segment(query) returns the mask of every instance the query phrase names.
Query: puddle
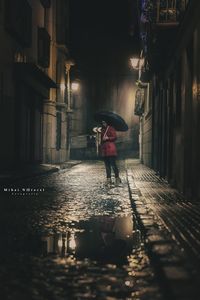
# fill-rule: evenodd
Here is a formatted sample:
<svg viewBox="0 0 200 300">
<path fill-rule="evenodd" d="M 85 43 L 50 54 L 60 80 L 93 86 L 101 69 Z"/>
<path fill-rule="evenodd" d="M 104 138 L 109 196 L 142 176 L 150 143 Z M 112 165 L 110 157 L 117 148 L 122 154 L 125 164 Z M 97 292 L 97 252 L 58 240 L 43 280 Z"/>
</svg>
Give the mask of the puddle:
<svg viewBox="0 0 200 300">
<path fill-rule="evenodd" d="M 157 300 L 161 300 L 161 295 L 148 259 L 141 242 L 141 236 L 132 215 L 115 217 L 111 216 L 96 216 L 84 221 L 77 222 L 72 222 L 65 232 L 36 236 L 27 236 L 20 239 L 16 238 L 10 243 L 4 246 L 4 252 L 0 256 L 0 278 L 2 299 L 8 299 L 12 300 L 19 299 L 47 300 L 82 299 L 129 299 L 136 300 L 140 299 Z"/>
<path fill-rule="evenodd" d="M 86 258 L 97 261 L 109 263 L 125 263 L 128 255 L 132 252 L 133 249 L 138 249 L 140 246 L 140 231 L 137 229 L 132 216 L 122 216 L 118 217 L 102 216 L 97 216 L 85 221 L 81 221 L 64 233 L 57 233 L 41 237 L 41 254 L 45 255 L 56 254 L 60 256 L 72 255 L 79 260 Z"/>
</svg>

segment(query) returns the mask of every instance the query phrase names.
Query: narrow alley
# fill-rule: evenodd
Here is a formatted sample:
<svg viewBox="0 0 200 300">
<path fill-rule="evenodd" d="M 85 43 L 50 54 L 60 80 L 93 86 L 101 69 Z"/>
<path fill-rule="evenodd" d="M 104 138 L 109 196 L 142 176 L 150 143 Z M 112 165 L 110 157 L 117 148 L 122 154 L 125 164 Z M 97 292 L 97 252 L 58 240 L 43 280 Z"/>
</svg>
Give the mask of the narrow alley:
<svg viewBox="0 0 200 300">
<path fill-rule="evenodd" d="M 0 222 L 1 239 L 0 248 L 0 300 L 81 300 L 88 299 L 111 300 L 199 300 L 200 271 L 200 115 L 200 0 L 45 0 L 0 0 Z"/>
</svg>

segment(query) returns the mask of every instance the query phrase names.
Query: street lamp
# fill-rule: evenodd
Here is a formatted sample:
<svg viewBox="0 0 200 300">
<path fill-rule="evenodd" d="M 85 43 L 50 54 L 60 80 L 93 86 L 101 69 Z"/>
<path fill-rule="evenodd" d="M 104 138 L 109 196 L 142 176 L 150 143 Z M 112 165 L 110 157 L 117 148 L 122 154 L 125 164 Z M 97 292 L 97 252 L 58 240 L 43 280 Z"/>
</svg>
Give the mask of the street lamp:
<svg viewBox="0 0 200 300">
<path fill-rule="evenodd" d="M 136 57 L 132 57 L 134 58 L 130 58 L 132 68 L 138 70 L 139 68 L 139 63 L 140 59 Z"/>
<path fill-rule="evenodd" d="M 143 56 L 143 50 L 142 50 L 139 57 L 136 57 L 130 58 L 131 64 L 133 69 L 138 71 L 138 78 L 135 83 L 140 89 L 148 88 L 148 94 L 149 92 L 149 83 L 143 82 L 141 81 L 142 70 L 144 71 L 145 60 Z M 140 122 L 140 130 L 139 141 L 140 147 L 139 145 L 140 153 L 140 157 L 141 163 L 143 160 L 143 134 L 144 136 L 143 127 L 143 117 L 142 119 L 143 111 L 142 114 L 140 110 L 139 110 Z M 139 103 L 140 109 L 143 103 Z M 135 107 L 135 112 L 137 108 L 138 110 L 138 107 Z M 135 101 L 135 106 L 137 103 L 135 99 Z M 143 101 L 145 101 L 144 99 Z"/>
<path fill-rule="evenodd" d="M 140 57 L 136 57 L 130 58 L 132 68 L 136 70 L 138 70 L 138 80 L 140 81 L 142 70 L 142 69 L 144 66 L 144 62 L 143 51 L 141 51 Z"/>
<path fill-rule="evenodd" d="M 80 87 L 78 82 L 72 82 L 71 86 L 72 92 L 77 92 L 79 90 L 79 86 Z"/>
<path fill-rule="evenodd" d="M 70 112 L 71 110 L 71 96 L 70 81 L 70 72 L 71 66 L 74 66 L 75 64 L 75 62 L 71 59 L 72 60 L 67 60 L 65 64 L 67 79 L 67 96 L 68 100 L 67 107 L 67 111 Z"/>
</svg>

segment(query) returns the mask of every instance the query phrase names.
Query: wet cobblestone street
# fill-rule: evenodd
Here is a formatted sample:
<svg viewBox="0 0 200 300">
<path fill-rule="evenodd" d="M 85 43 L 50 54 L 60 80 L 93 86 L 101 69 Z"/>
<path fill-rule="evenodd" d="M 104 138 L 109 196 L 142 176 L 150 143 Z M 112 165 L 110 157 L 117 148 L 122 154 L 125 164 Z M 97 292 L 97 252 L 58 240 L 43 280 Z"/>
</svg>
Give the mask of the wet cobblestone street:
<svg viewBox="0 0 200 300">
<path fill-rule="evenodd" d="M 31 299 L 39 300 L 46 299 L 128 299 L 138 300 L 143 299 L 154 300 L 162 298 L 155 275 L 145 251 L 143 240 L 138 223 L 132 210 L 124 165 L 121 162 L 122 178 L 122 186 L 108 188 L 104 187 L 104 168 L 102 162 L 86 162 L 76 166 L 69 170 L 62 170 L 56 173 L 25 180 L 12 185 L 13 190 L 1 192 L 0 212 L 1 234 L 1 262 L 0 267 L 1 299 L 22 299 L 26 300 Z M 43 191 L 33 191 L 33 195 L 25 193 L 27 188 L 41 189 Z"/>
</svg>

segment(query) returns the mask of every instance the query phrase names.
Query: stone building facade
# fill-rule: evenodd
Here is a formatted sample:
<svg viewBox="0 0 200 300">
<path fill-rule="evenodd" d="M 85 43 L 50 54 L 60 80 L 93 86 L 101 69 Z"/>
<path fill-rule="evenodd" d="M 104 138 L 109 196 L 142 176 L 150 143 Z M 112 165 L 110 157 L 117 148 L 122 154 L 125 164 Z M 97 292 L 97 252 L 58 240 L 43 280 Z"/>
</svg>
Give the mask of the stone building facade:
<svg viewBox="0 0 200 300">
<path fill-rule="evenodd" d="M 144 100 L 143 110 L 140 117 L 143 148 L 142 158 L 144 163 L 154 168 L 158 174 L 182 192 L 191 199 L 200 199 L 200 178 L 199 174 L 200 154 L 199 129 L 200 131 L 200 104 L 199 100 L 200 58 L 199 54 L 200 44 L 200 23 L 199 19 L 200 5 L 199 1 L 192 0 L 172 1 L 160 1 L 141 1 L 140 11 L 141 31 L 141 43 L 143 51 L 144 65 L 142 70 L 141 81 L 144 81 L 151 86 L 151 91 L 146 93 Z M 148 103 L 151 104 L 148 111 Z"/>
<path fill-rule="evenodd" d="M 67 112 L 68 104 L 66 76 L 66 64 L 69 60 L 68 39 L 68 34 L 69 30 L 67 21 L 69 17 L 68 1 L 58 0 L 19 0 L 13 1 L 9 0 L 5 1 L 0 0 L 0 37 L 1 41 L 0 54 L 0 95 L 1 117 L 1 128 L 0 137 L 2 142 L 0 150 L 0 164 L 5 167 L 18 163 L 57 163 L 65 161 L 68 157 L 67 132 L 68 114 Z"/>
</svg>

